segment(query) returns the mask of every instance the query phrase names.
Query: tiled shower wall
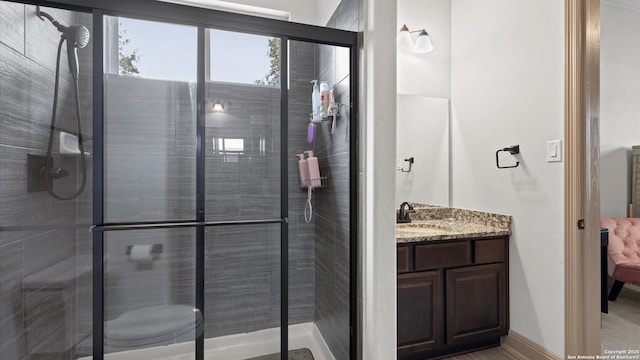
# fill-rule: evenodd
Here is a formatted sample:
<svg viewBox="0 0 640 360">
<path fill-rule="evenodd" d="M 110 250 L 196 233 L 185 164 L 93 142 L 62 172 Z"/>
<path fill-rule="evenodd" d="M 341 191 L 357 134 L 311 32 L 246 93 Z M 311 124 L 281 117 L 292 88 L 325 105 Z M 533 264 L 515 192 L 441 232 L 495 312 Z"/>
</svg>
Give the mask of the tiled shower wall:
<svg viewBox="0 0 640 360">
<path fill-rule="evenodd" d="M 52 107 L 57 46 L 61 35 L 51 24 L 36 17 L 34 6 L 0 1 L 0 155 L 0 353 L 3 360 L 24 359 L 28 356 L 52 359 L 72 359 L 74 342 L 79 335 L 75 326 L 77 305 L 75 286 L 78 265 L 82 274 L 88 274 L 76 256 L 77 232 L 82 227 L 87 235 L 88 225 L 78 218 L 78 200 L 62 201 L 54 199 L 46 192 L 27 192 L 27 154 L 46 155 Z M 76 131 L 72 84 L 69 76 L 65 49 L 63 46 L 57 128 L 72 133 Z M 63 157 L 58 154 L 56 140 L 53 149 L 54 168 L 69 170 L 70 176 L 54 181 L 54 190 L 61 194 L 72 194 L 79 185 L 80 163 L 76 157 Z M 86 23 L 90 18 L 69 12 L 45 9 L 63 24 Z M 54 271 L 66 290 L 52 292 L 49 276 Z M 88 138 L 90 148 L 91 120 L 83 110 L 83 131 Z M 79 51 L 80 58 L 91 55 L 91 45 Z M 83 78 L 91 70 L 81 68 Z M 83 109 L 88 97 L 82 96 Z"/>
<path fill-rule="evenodd" d="M 349 49 L 334 46 L 318 45 L 316 49 L 316 70 L 317 78 L 327 82 L 330 89 L 333 88 L 336 101 L 341 104 L 335 134 L 331 134 L 331 124 L 323 123 L 319 128 L 315 149 L 319 159 L 321 174 L 328 177 L 328 187 L 315 192 L 315 294 L 315 319 L 318 327 L 336 359 L 349 359 L 350 322 L 349 313 L 349 259 L 350 249 L 349 198 L 350 194 L 349 183 L 349 141 L 350 131 L 349 120 L 351 112 L 349 60 Z M 342 0 L 338 7 L 329 21 L 327 27 L 358 32 L 363 0 Z"/>
<path fill-rule="evenodd" d="M 307 141 L 307 130 L 309 115 L 311 108 L 311 87 L 310 80 L 314 79 L 315 45 L 309 43 L 290 41 L 289 52 L 289 121 L 288 125 L 289 139 L 288 143 L 289 189 L 289 279 L 293 282 L 289 289 L 289 308 L 290 324 L 314 321 L 315 285 L 314 263 L 315 259 L 315 244 L 314 223 L 305 223 L 304 214 L 304 206 L 307 196 L 307 191 L 301 188 L 298 172 L 298 159 L 296 155 L 312 148 Z"/>
<path fill-rule="evenodd" d="M 345 359 L 349 358 L 349 248 L 350 230 L 349 205 L 349 113 L 349 49 L 318 44 L 318 78 L 328 83 L 330 89 L 333 88 L 336 101 L 341 104 L 335 134 L 331 134 L 331 122 L 324 122 L 319 125 L 315 149 L 319 160 L 321 174 L 328 177 L 328 187 L 314 191 L 315 275 L 315 316 L 317 325 L 336 358 Z"/>
</svg>

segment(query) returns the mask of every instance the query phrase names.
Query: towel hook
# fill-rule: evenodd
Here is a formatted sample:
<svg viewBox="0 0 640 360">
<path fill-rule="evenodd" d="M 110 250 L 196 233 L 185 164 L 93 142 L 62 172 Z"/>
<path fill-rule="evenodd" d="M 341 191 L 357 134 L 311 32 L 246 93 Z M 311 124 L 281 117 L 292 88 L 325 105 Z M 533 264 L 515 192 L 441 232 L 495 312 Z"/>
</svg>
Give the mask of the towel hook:
<svg viewBox="0 0 640 360">
<path fill-rule="evenodd" d="M 499 153 L 502 152 L 509 152 L 511 155 L 520 154 L 519 145 L 514 145 L 512 146 L 506 147 L 502 149 L 497 150 L 496 153 L 496 164 L 497 168 L 501 169 L 510 168 L 514 168 L 519 166 L 519 160 L 518 162 L 517 160 L 515 165 L 507 166 L 500 166 L 499 161 Z"/>
<path fill-rule="evenodd" d="M 404 161 L 409 163 L 409 167 L 408 170 L 405 170 L 403 165 L 402 167 L 401 170 L 403 172 L 411 172 L 412 166 L 412 165 L 414 162 L 414 157 L 409 157 L 411 158 L 404 159 Z"/>
</svg>

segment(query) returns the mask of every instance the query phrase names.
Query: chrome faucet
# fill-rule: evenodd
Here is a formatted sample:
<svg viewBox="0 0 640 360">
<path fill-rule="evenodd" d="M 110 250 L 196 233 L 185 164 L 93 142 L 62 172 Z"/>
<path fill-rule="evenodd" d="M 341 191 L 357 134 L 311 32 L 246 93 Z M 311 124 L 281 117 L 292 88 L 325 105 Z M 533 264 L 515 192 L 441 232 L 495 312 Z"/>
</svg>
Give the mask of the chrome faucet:
<svg viewBox="0 0 640 360">
<path fill-rule="evenodd" d="M 399 210 L 397 212 L 397 223 L 410 223 L 411 221 L 409 214 L 411 213 L 415 213 L 415 211 L 412 205 L 407 202 L 403 202 L 400 206 Z"/>
</svg>

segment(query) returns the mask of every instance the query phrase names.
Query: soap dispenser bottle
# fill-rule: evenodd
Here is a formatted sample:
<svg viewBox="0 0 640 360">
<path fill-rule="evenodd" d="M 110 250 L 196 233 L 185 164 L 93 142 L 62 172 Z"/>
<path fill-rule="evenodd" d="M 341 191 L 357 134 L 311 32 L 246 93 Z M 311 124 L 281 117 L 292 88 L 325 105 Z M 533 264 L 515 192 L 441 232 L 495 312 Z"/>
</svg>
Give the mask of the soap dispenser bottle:
<svg viewBox="0 0 640 360">
<path fill-rule="evenodd" d="M 317 122 L 320 117 L 321 105 L 322 107 L 320 90 L 318 86 L 318 80 L 312 80 L 313 85 L 312 98 L 312 120 Z"/>
<path fill-rule="evenodd" d="M 320 187 L 321 183 L 319 167 L 318 160 L 314 155 L 312 150 L 306 151 L 305 152 L 308 156 L 307 160 L 307 164 L 309 173 L 309 183 L 311 188 Z"/>
<path fill-rule="evenodd" d="M 309 170 L 307 161 L 305 158 L 304 153 L 297 154 L 298 158 L 298 163 L 300 180 L 302 185 L 304 186 L 308 186 L 309 184 Z"/>
</svg>

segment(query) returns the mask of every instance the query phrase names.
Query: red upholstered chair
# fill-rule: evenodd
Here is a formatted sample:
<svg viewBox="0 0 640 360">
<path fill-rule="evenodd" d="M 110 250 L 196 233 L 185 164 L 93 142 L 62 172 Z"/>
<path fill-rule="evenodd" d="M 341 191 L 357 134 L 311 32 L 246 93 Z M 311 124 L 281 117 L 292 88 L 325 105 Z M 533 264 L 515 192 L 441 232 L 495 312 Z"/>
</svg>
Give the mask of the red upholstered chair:
<svg viewBox="0 0 640 360">
<path fill-rule="evenodd" d="M 640 218 L 601 218 L 601 227 L 609 229 L 608 262 L 608 273 L 615 281 L 608 298 L 611 301 L 615 301 L 625 282 L 640 283 Z"/>
</svg>

